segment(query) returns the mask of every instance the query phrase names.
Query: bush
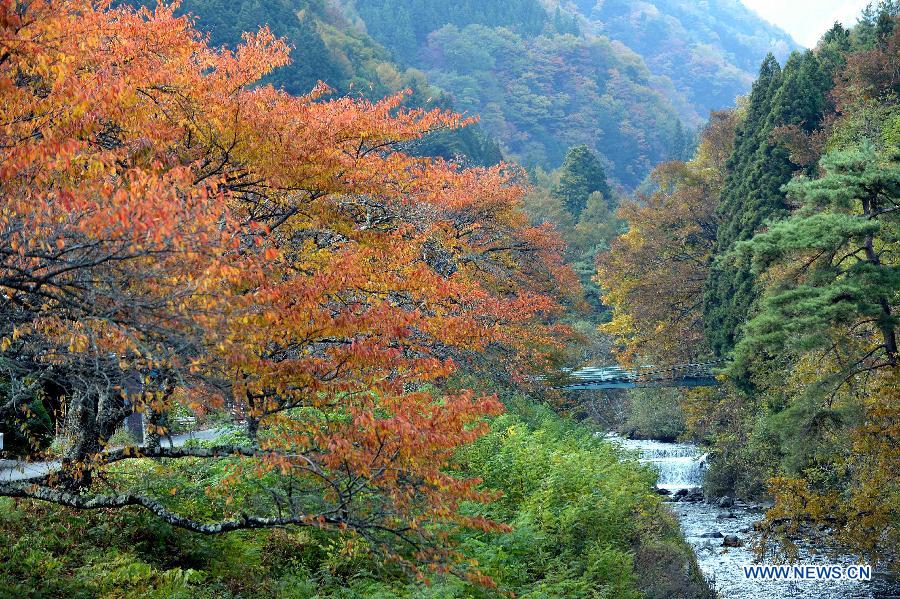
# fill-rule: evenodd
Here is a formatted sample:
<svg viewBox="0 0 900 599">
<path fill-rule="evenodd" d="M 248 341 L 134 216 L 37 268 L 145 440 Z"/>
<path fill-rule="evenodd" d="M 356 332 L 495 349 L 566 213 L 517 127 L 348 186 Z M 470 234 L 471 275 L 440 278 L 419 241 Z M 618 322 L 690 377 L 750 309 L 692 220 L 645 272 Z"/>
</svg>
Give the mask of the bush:
<svg viewBox="0 0 900 599">
<path fill-rule="evenodd" d="M 43 402 L 39 399 L 34 399 L 26 405 L 26 411 L 20 416 L 7 420 L 0 420 L 0 432 L 4 433 L 4 445 L 0 457 L 13 458 L 30 455 L 50 447 L 54 436 L 54 423 Z"/>
<path fill-rule="evenodd" d="M 393 564 L 385 563 L 367 544 L 354 536 L 308 528 L 240 532 L 208 537 L 172 528 L 137 508 L 105 512 L 80 512 L 33 501 L 0 500 L 0 537 L 13 540 L 0 547 L 0 597 L 139 597 L 244 598 L 282 596 L 304 598 L 486 598 L 508 593 L 523 598 L 638 597 L 709 597 L 673 516 L 652 491 L 654 472 L 599 438 L 589 428 L 564 419 L 520 396 L 508 401 L 509 413 L 494 420 L 490 433 L 458 454 L 458 465 L 467 476 L 480 475 L 485 487 L 501 490 L 504 495 L 492 504 L 468 504 L 465 511 L 511 525 L 510 533 L 467 532 L 456 539 L 464 557 L 496 582 L 497 589 L 484 588 L 451 574 L 434 575 L 427 587 Z M 222 509 L 221 499 L 181 490 L 201 486 L 224 474 L 225 465 L 211 467 L 188 460 L 174 460 L 161 465 L 142 460 L 120 464 L 112 471 L 110 480 L 141 486 L 159 496 L 176 487 L 178 493 L 165 499 L 176 509 L 205 514 Z"/>
<path fill-rule="evenodd" d="M 659 388 L 655 389 L 634 389 L 629 391 L 628 396 L 627 418 L 621 432 L 630 438 L 643 439 L 654 439 L 664 441 L 674 441 L 685 432 L 685 420 L 681 405 L 681 392 L 675 389 Z"/>
</svg>

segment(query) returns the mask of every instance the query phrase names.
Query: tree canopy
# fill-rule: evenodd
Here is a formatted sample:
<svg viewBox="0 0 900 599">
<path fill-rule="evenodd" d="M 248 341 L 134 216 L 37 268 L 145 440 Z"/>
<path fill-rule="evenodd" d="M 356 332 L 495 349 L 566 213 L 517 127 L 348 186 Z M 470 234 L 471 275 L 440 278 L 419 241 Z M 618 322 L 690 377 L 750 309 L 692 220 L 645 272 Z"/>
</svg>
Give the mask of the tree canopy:
<svg viewBox="0 0 900 599">
<path fill-rule="evenodd" d="M 494 524 L 459 512 L 460 503 L 489 498 L 473 478 L 455 476 L 449 465 L 455 450 L 485 432 L 483 418 L 501 409 L 496 398 L 467 391 L 441 393 L 439 382 L 461 365 L 485 360 L 513 374 L 551 360 L 561 341 L 553 321 L 564 292 L 577 289 L 577 279 L 562 263 L 560 242 L 547 227 L 530 227 L 521 211 L 520 173 L 514 167 L 464 168 L 443 160 L 411 156 L 398 149 L 434 131 L 458 128 L 472 122 L 447 111 L 402 108 L 402 93 L 377 102 L 347 98 L 328 99 L 324 84 L 300 97 L 258 82 L 289 59 L 287 46 L 266 28 L 247 35 L 236 50 L 210 48 L 188 20 L 167 7 L 133 9 L 102 2 L 38 0 L 27 4 L 0 3 L 4 164 L 0 176 L 0 285 L 4 298 L 0 328 L 0 374 L 12 392 L 3 395 L 0 416 L 13 418 L 34 396 L 64 403 L 71 441 L 61 468 L 39 481 L 0 483 L 0 495 L 38 498 L 80 508 L 141 506 L 172 525 L 203 533 L 293 525 L 349 528 L 383 545 L 397 544 L 424 560 L 446 552 L 437 539 L 456 526 L 490 529 Z M 237 493 L 213 515 L 182 514 L 164 497 L 143 495 L 120 481 L 102 491 L 95 483 L 113 464 L 138 458 L 231 460 L 227 475 L 207 491 L 224 496 L 246 477 L 265 482 L 265 492 L 245 501 Z M 177 405 L 198 413 L 226 409 L 245 415 L 251 443 L 203 450 L 160 446 L 161 417 Z M 143 449 L 109 447 L 112 432 L 135 410 L 150 419 L 150 442 Z"/>
</svg>

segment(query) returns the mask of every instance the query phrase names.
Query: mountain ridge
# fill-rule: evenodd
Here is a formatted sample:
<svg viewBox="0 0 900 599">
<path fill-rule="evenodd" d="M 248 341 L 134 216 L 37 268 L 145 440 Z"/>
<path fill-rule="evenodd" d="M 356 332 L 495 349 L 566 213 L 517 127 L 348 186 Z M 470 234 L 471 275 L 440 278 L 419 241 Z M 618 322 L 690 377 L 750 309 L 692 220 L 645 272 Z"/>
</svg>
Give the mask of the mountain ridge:
<svg viewBox="0 0 900 599">
<path fill-rule="evenodd" d="M 551 170 L 560 165 L 568 148 L 586 143 L 599 155 L 613 180 L 627 189 L 640 185 L 654 164 L 689 154 L 694 130 L 704 122 L 710 109 L 732 103 L 735 96 L 748 92 L 758 64 L 769 49 L 783 54 L 793 49 L 786 34 L 757 17 L 736 0 L 708 0 L 709 14 L 704 18 L 688 0 L 650 0 L 630 3 L 623 0 L 514 0 L 462 0 L 448 5 L 415 0 L 245 0 L 227 3 L 220 0 L 184 0 L 179 11 L 195 15 L 198 27 L 209 34 L 212 45 L 236 45 L 242 32 L 267 25 L 293 47 L 292 64 L 273 73 L 268 81 L 293 93 L 305 93 L 321 79 L 339 94 L 361 95 L 374 99 L 405 89 L 413 89 L 409 105 L 446 108 L 481 117 L 481 124 L 473 130 L 422 144 L 421 152 L 451 157 L 460 156 L 472 164 L 495 164 L 502 155 L 527 167 Z M 726 19 L 730 14 L 754 24 L 750 30 L 764 32 L 740 38 Z M 655 54 L 642 44 L 647 37 L 666 41 Z M 719 42 L 701 43 L 711 31 L 718 31 Z M 690 18 L 695 19 L 697 32 L 681 21 Z"/>
</svg>

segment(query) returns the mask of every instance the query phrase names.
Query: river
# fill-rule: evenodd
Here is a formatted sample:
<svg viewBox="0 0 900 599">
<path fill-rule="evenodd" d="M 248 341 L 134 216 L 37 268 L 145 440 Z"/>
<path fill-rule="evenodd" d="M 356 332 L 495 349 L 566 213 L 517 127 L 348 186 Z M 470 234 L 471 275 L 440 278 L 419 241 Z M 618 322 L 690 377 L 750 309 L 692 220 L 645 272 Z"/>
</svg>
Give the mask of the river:
<svg viewBox="0 0 900 599">
<path fill-rule="evenodd" d="M 755 581 L 745 579 L 742 566 L 756 561 L 751 547 L 753 524 L 764 516 L 760 509 L 738 502 L 726 509 L 704 501 L 672 501 L 668 504 L 679 519 L 684 536 L 693 549 L 702 572 L 723 599 L 784 599 L 793 598 L 816 599 L 877 599 L 900 598 L 900 582 L 882 572 L 876 572 L 871 582 L 848 581 Z M 641 460 L 654 466 L 659 473 L 658 486 L 672 493 L 698 490 L 702 486 L 705 458 L 696 446 L 689 444 L 624 439 L 612 435 L 608 438 L 630 450 L 638 452 Z M 849 565 L 855 562 L 848 557 L 838 558 L 816 553 L 810 545 L 800 545 L 798 563 L 806 565 L 838 564 Z M 723 547 L 723 536 L 736 536 L 743 545 L 738 547 Z"/>
</svg>

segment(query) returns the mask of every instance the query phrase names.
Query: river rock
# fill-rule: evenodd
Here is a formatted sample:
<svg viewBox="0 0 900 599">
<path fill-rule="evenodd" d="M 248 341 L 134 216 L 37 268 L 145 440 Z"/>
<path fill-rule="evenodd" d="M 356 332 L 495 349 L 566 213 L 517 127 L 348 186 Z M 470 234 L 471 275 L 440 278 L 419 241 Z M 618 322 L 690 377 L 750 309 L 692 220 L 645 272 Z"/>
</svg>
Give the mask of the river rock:
<svg viewBox="0 0 900 599">
<path fill-rule="evenodd" d="M 671 495 L 671 491 L 667 489 L 657 487 L 655 490 L 657 494 L 666 496 Z"/>
<path fill-rule="evenodd" d="M 725 513 L 721 513 L 716 516 L 717 520 L 729 519 L 733 519 L 738 517 L 737 516 L 733 511 L 729 511 Z"/>
<path fill-rule="evenodd" d="M 719 507 L 724 508 L 730 508 L 734 506 L 734 499 L 730 497 L 726 496 L 721 498 L 720 498 L 718 503 Z"/>
<path fill-rule="evenodd" d="M 687 496 L 689 493 L 688 489 L 679 489 L 674 493 L 674 497 L 678 498 L 682 498 Z"/>
<path fill-rule="evenodd" d="M 723 536 L 721 532 L 715 531 L 710 532 L 704 533 L 700 535 L 700 538 L 723 538 Z"/>
<path fill-rule="evenodd" d="M 722 545 L 725 547 L 739 547 L 743 546 L 743 542 L 738 536 L 734 535 L 726 535 L 723 539 Z"/>
</svg>

